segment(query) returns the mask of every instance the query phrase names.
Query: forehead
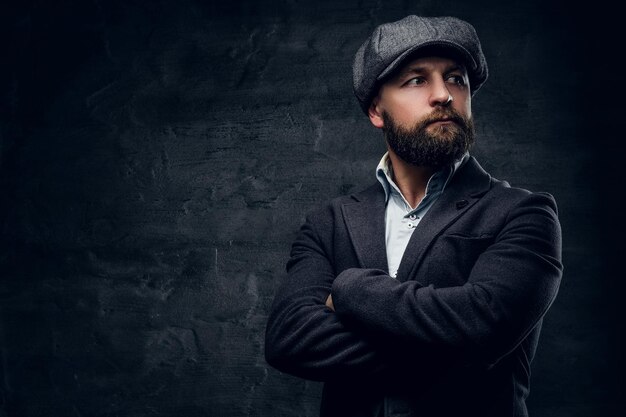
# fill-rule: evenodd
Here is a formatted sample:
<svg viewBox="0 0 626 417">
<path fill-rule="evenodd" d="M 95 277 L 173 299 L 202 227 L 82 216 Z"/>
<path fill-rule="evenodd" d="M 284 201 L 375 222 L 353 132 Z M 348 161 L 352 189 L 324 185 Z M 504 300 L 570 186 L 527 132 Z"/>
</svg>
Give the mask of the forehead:
<svg viewBox="0 0 626 417">
<path fill-rule="evenodd" d="M 398 69 L 392 77 L 393 78 L 400 77 L 408 74 L 412 74 L 418 72 L 430 72 L 435 71 L 444 73 L 457 70 L 465 74 L 466 70 L 462 62 L 459 61 L 450 57 L 432 55 L 434 56 L 421 56 L 407 59 Z"/>
</svg>

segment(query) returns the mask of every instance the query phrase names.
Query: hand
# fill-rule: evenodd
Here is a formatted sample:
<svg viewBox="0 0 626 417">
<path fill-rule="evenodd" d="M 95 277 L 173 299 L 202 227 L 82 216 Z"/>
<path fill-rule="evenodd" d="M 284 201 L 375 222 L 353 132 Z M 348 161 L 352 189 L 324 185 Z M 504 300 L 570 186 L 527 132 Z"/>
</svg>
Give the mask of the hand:
<svg viewBox="0 0 626 417">
<path fill-rule="evenodd" d="M 334 306 L 332 299 L 332 294 L 329 294 L 329 295 L 325 303 L 325 305 L 333 311 L 335 311 Z"/>
</svg>

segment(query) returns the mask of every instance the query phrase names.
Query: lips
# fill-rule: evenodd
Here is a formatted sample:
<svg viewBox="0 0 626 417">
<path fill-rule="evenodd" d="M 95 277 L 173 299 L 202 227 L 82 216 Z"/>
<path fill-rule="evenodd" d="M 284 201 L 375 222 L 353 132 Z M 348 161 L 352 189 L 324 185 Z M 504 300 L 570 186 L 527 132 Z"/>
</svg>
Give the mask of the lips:
<svg viewBox="0 0 626 417">
<path fill-rule="evenodd" d="M 451 118 L 444 118 L 440 119 L 437 119 L 430 122 L 427 124 L 431 124 L 439 122 L 443 123 L 448 122 L 452 122 L 457 123 L 455 119 Z"/>
</svg>

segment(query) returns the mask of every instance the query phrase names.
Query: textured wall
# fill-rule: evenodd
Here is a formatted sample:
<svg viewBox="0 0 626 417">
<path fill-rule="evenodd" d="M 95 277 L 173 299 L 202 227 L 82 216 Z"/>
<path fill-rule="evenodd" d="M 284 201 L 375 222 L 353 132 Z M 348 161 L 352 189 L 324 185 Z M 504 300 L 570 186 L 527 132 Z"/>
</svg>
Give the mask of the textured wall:
<svg viewBox="0 0 626 417">
<path fill-rule="evenodd" d="M 263 331 L 273 294 L 282 278 L 290 244 L 307 210 L 326 199 L 363 188 L 373 180 L 373 170 L 384 149 L 381 137 L 360 112 L 351 90 L 351 59 L 358 46 L 377 24 L 410 14 L 453 15 L 472 21 L 481 37 L 492 75 L 473 102 L 479 139 L 474 153 L 491 174 L 519 186 L 553 193 L 558 201 L 564 233 L 565 275 L 559 296 L 547 318 L 534 367 L 530 409 L 534 417 L 617 416 L 624 406 L 616 371 L 623 370 L 621 320 L 613 319 L 622 283 L 613 265 L 624 246 L 610 238 L 620 232 L 611 217 L 620 214 L 610 191 L 617 185 L 618 136 L 605 135 L 622 120 L 614 88 L 622 82 L 613 62 L 595 60 L 605 51 L 589 39 L 605 39 L 582 23 L 590 11 L 538 0 L 508 3 L 477 1 L 246 1 L 40 1 L 22 2 L 0 13 L 2 30 L 0 184 L 0 416 L 316 416 L 321 385 L 278 373 L 263 361 Z"/>
</svg>

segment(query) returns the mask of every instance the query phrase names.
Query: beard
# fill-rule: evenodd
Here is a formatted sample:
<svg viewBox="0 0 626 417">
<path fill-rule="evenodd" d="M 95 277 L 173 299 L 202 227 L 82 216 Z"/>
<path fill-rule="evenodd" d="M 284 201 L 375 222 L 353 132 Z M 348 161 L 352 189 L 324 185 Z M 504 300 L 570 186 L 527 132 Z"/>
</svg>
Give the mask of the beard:
<svg viewBox="0 0 626 417">
<path fill-rule="evenodd" d="M 384 136 L 390 149 L 399 157 L 407 163 L 417 166 L 427 167 L 437 170 L 458 160 L 471 148 L 475 139 L 475 134 L 473 120 L 463 116 L 452 108 L 438 108 L 430 114 L 419 120 L 411 127 L 405 128 L 396 123 L 394 119 L 385 112 L 381 113 L 384 123 Z M 430 126 L 430 131 L 428 130 L 429 124 L 443 118 L 450 119 L 452 123 L 441 124 Z"/>
</svg>

